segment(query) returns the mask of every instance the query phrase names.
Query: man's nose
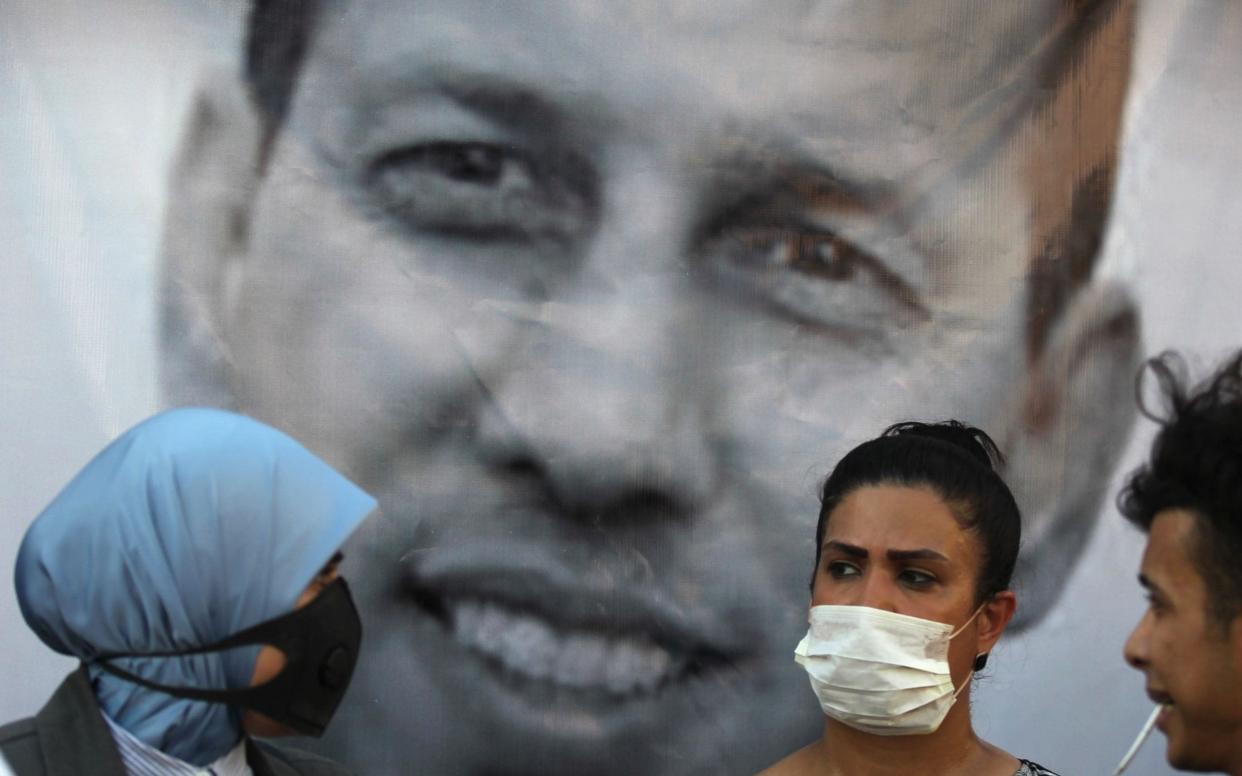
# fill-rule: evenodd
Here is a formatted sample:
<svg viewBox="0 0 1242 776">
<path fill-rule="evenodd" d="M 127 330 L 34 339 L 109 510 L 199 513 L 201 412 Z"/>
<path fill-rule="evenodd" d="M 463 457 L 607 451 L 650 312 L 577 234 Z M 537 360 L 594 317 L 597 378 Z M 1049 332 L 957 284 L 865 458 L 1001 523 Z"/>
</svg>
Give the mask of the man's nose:
<svg viewBox="0 0 1242 776">
<path fill-rule="evenodd" d="M 683 258 L 687 230 L 681 199 L 655 175 L 640 174 L 613 197 L 572 278 L 553 299 L 532 310 L 506 367 L 490 379 L 489 402 L 480 430 L 481 448 L 493 464 L 540 474 L 564 509 L 593 518 L 638 504 L 683 513 L 697 509 L 714 494 L 717 475 L 711 432 L 715 390 L 706 356 L 713 333 L 704 323 L 704 302 L 687 272 Z"/>
<path fill-rule="evenodd" d="M 1126 662 L 1134 668 L 1143 671 L 1149 662 L 1148 643 L 1148 631 L 1151 614 L 1149 610 L 1143 616 L 1129 636 L 1124 646 L 1123 652 Z"/>
</svg>

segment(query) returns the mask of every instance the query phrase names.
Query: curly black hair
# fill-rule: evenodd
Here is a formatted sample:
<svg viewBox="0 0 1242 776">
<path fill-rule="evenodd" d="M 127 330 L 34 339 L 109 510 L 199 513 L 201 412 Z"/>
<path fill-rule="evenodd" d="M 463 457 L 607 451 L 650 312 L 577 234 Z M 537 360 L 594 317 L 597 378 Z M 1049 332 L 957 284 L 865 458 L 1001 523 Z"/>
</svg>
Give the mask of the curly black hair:
<svg viewBox="0 0 1242 776">
<path fill-rule="evenodd" d="M 830 515 L 846 496 L 861 487 L 886 484 L 930 488 L 943 499 L 961 525 L 978 536 L 982 550 L 982 562 L 976 584 L 976 599 L 979 604 L 1009 588 L 1019 548 L 1021 535 L 1020 512 L 1011 492 L 1000 475 L 1005 461 L 993 440 L 983 430 L 952 420 L 937 423 L 901 422 L 888 427 L 881 435 L 854 448 L 841 459 L 823 485 L 816 535 L 816 553 L 812 584 L 821 559 L 821 549 Z"/>
<path fill-rule="evenodd" d="M 1242 481 L 1242 349 L 1228 359 L 1207 378 L 1191 388 L 1185 359 L 1170 350 L 1144 363 L 1135 382 L 1140 412 L 1162 426 L 1154 441 L 1149 460 L 1130 475 L 1117 500 L 1119 511 L 1132 523 L 1147 533 L 1158 515 L 1168 510 L 1187 510 L 1196 516 L 1197 538 L 1191 557 L 1209 592 L 1209 612 L 1224 624 L 1242 612 Z M 1144 398 L 1148 379 L 1155 380 L 1163 406 L 1154 411 Z"/>
</svg>

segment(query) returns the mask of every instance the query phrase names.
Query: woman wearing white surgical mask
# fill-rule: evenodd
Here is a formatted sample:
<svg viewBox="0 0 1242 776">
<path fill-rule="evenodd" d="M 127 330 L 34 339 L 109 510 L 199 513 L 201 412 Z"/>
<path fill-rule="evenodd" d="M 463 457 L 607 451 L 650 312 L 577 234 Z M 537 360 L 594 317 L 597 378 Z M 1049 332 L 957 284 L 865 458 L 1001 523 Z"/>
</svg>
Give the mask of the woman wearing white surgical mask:
<svg viewBox="0 0 1242 776">
<path fill-rule="evenodd" d="M 763 772 L 769 776 L 799 776 L 803 774 L 924 774 L 928 776 L 1056 776 L 1037 764 L 1016 757 L 980 739 L 973 730 L 969 702 L 960 702 L 1015 612 L 1016 599 L 1009 587 L 1020 540 L 1020 516 L 1012 495 L 996 470 L 1002 464 L 996 446 L 983 431 L 952 421 L 938 424 L 900 423 L 851 451 L 838 463 L 822 489 L 808 634 L 796 647 L 794 658 L 805 668 L 825 716 L 824 736 Z"/>
</svg>

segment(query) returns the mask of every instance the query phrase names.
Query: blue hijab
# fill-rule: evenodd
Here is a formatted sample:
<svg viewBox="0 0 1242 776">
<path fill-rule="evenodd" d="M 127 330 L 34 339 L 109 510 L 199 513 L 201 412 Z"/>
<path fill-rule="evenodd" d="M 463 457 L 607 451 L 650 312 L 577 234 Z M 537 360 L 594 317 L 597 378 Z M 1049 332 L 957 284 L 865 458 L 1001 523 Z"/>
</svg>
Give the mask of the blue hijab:
<svg viewBox="0 0 1242 776">
<path fill-rule="evenodd" d="M 178 409 L 149 418 L 116 439 L 89 463 L 30 525 L 19 550 L 15 576 L 18 601 L 26 622 L 49 647 L 87 662 L 95 694 L 104 713 L 146 744 L 200 767 L 227 753 L 241 739 L 241 709 L 221 704 L 180 699 L 124 681 L 88 663 L 103 653 L 147 653 L 201 647 L 292 610 L 300 594 L 376 504 L 375 500 L 288 436 L 246 417 L 211 409 Z M 117 659 L 117 666 L 164 685 L 238 689 L 249 684 L 259 646 L 191 656 Z"/>
</svg>

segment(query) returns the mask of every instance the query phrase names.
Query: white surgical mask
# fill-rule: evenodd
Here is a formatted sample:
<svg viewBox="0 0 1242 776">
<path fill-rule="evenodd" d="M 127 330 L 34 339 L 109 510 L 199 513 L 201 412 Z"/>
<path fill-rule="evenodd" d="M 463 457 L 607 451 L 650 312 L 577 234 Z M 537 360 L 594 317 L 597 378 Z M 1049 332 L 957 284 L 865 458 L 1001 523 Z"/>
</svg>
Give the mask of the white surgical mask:
<svg viewBox="0 0 1242 776">
<path fill-rule="evenodd" d="M 982 606 L 957 631 L 947 624 L 862 606 L 823 605 L 811 607 L 809 632 L 795 649 L 795 660 L 806 669 L 813 689 L 826 715 L 860 731 L 878 735 L 915 735 L 932 733 L 939 727 L 961 691 L 969 684 L 970 676 L 955 690 L 947 661 L 949 642 L 975 619 Z"/>
</svg>

